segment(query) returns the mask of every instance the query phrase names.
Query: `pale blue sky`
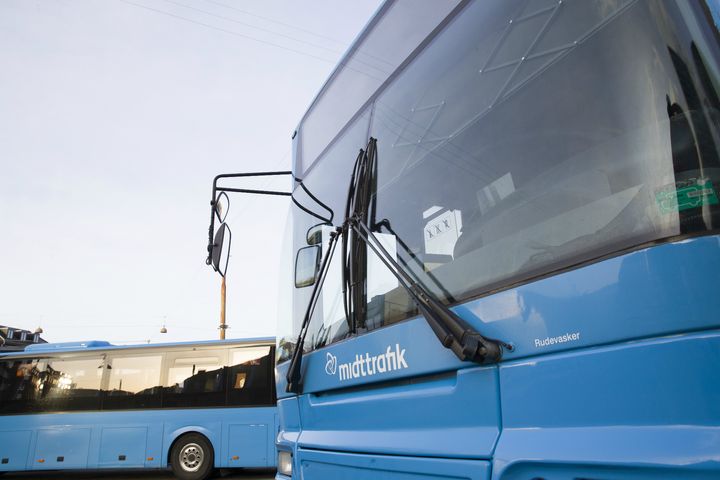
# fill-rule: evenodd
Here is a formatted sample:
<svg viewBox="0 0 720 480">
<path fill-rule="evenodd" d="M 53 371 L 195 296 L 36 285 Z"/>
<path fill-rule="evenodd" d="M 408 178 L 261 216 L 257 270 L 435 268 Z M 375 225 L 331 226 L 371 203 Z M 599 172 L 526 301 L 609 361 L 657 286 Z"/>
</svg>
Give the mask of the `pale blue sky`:
<svg viewBox="0 0 720 480">
<path fill-rule="evenodd" d="M 217 338 L 220 279 L 204 262 L 212 176 L 223 172 L 289 169 L 290 134 L 342 53 L 379 5 L 379 0 L 330 1 L 150 0 L 1 0 L 0 5 L 0 259 L 0 323 L 32 329 L 41 324 L 49 341 L 104 339 L 116 342 L 163 341 Z M 277 299 L 279 258 L 287 200 L 235 196 L 232 200 L 233 255 L 228 278 L 228 336 L 274 335 Z M 169 334 L 158 334 L 164 322 Z"/>
</svg>

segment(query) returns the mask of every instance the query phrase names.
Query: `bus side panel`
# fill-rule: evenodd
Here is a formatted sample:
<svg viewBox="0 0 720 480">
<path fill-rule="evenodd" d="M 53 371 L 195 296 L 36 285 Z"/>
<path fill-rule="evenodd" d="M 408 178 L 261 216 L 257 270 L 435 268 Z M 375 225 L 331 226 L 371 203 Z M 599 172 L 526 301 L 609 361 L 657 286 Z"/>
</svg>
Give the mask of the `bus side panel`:
<svg viewBox="0 0 720 480">
<path fill-rule="evenodd" d="M 0 417 L 0 472 L 36 469 L 129 468 L 162 468 L 168 465 L 169 450 L 174 440 L 184 433 L 201 433 L 209 439 L 213 447 L 216 467 L 233 467 L 246 466 L 259 467 L 274 466 L 276 461 L 274 441 L 277 430 L 277 408 L 270 406 L 245 408 L 153 410 L 141 411 L 89 412 L 29 415 L 16 415 Z M 246 426 L 253 435 L 248 436 L 248 431 L 233 430 L 233 426 Z"/>
<path fill-rule="evenodd" d="M 274 467 L 276 463 L 275 437 L 277 432 L 277 407 L 257 407 L 249 410 L 245 417 L 236 416 L 231 423 L 229 422 L 224 425 L 223 431 L 226 436 L 225 442 L 226 448 L 225 456 L 222 460 L 222 466 L 230 468 L 253 467 Z"/>
<path fill-rule="evenodd" d="M 384 456 L 312 451 L 300 449 L 302 460 L 300 467 L 302 474 L 302 478 L 311 478 L 315 480 L 336 480 L 341 479 L 364 480 L 423 480 L 442 479 L 465 480 L 488 480 L 490 473 L 490 463 L 486 461 L 456 460 L 436 458 L 420 458 L 397 456 Z"/>
<path fill-rule="evenodd" d="M 164 464 L 164 460 L 168 456 L 163 454 L 164 425 L 156 422 L 148 424 L 147 449 L 145 453 L 145 468 L 161 468 Z"/>
<path fill-rule="evenodd" d="M 87 468 L 88 464 L 88 458 L 92 428 L 88 427 L 64 427 L 44 428 L 37 431 L 37 439 L 32 468 L 40 470 L 53 469 Z"/>
<path fill-rule="evenodd" d="M 27 462 L 32 431 L 28 430 L 22 430 L 18 431 L 0 431 L 0 472 L 8 471 L 25 470 Z"/>
<path fill-rule="evenodd" d="M 397 455 L 414 455 L 453 458 L 490 459 L 499 431 L 498 386 L 497 369 L 493 367 L 477 367 L 419 379 L 409 384 L 405 382 L 369 385 L 361 390 L 337 391 L 303 395 L 300 399 L 300 414 L 302 421 L 302 431 L 299 437 L 299 446 L 310 449 Z M 364 336 L 366 338 L 387 332 L 379 331 Z"/>
<path fill-rule="evenodd" d="M 229 465 L 234 467 L 265 466 L 268 464 L 268 450 L 267 445 L 268 431 L 272 428 L 272 424 L 259 423 L 261 424 L 229 424 L 228 429 L 229 442 L 228 440 Z"/>
<path fill-rule="evenodd" d="M 175 440 L 186 433 L 200 433 L 209 439 L 214 451 L 215 467 L 220 468 L 274 466 L 276 456 L 268 457 L 269 446 L 274 440 L 274 433 L 269 432 L 275 426 L 277 407 L 249 407 L 242 408 L 206 410 L 192 409 L 162 411 L 164 418 L 162 449 L 162 467 L 167 466 L 170 450 Z"/>
<path fill-rule="evenodd" d="M 98 466 L 105 468 L 115 466 L 133 468 L 141 468 L 145 466 L 148 430 L 147 427 L 104 427 L 101 432 L 99 460 Z"/>
<path fill-rule="evenodd" d="M 221 420 L 217 418 L 209 419 L 195 414 L 191 409 L 182 413 L 183 418 L 174 418 L 164 423 L 163 458 L 163 468 L 169 465 L 168 461 L 171 451 L 174 442 L 183 435 L 193 433 L 198 433 L 206 437 L 209 441 L 214 451 L 214 467 L 219 468 L 225 466 L 223 463 L 223 457 L 221 429 L 223 424 Z M 189 423 L 191 419 L 193 423 Z"/>
<path fill-rule="evenodd" d="M 697 479 L 720 478 L 720 331 L 710 331 L 556 354 L 510 363 L 500 367 L 503 428 L 495 453 L 493 479 L 568 478 L 636 479 L 674 478 Z"/>
</svg>

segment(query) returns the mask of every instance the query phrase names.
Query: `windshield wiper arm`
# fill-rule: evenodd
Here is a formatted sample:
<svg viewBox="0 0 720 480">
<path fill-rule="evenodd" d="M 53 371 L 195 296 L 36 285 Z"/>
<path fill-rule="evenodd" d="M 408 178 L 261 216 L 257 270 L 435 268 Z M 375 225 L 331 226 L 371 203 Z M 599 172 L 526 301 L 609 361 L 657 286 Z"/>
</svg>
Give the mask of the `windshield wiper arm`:
<svg viewBox="0 0 720 480">
<path fill-rule="evenodd" d="M 384 219 L 375 224 L 374 231 L 380 231 L 380 228 L 385 228 L 390 234 L 394 236 L 399 246 L 403 249 L 413 262 L 417 264 L 420 268 L 424 268 L 423 263 L 392 227 L 388 219 Z M 435 276 L 431 271 L 424 271 L 425 274 L 444 295 L 448 302 L 454 302 L 456 301 L 454 297 L 447 289 Z M 419 284 L 422 281 L 420 277 L 401 256 L 398 255 L 398 259 L 408 272 L 412 274 L 415 279 Z"/>
<path fill-rule="evenodd" d="M 391 255 L 363 222 L 354 217 L 349 220 L 349 225 L 358 237 L 362 239 L 373 251 L 410 295 L 444 347 L 451 349 L 460 360 L 481 363 L 493 363 L 500 360 L 502 353 L 501 346 L 511 347 L 503 342 L 485 337 L 476 331 L 464 320 L 443 304 L 431 293 L 411 277 Z"/>
</svg>

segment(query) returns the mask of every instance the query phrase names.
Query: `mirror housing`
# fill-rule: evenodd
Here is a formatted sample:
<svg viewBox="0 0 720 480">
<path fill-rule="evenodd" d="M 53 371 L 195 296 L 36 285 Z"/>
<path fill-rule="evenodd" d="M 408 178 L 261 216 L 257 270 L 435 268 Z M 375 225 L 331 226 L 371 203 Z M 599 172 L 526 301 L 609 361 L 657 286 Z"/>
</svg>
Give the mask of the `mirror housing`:
<svg viewBox="0 0 720 480">
<path fill-rule="evenodd" d="M 310 245 L 310 246 L 299 249 L 296 256 L 295 267 L 295 288 L 301 288 L 311 286 L 315 283 L 320 266 L 321 256 L 321 248 L 317 245 Z"/>
<path fill-rule="evenodd" d="M 306 234 L 306 243 L 309 245 L 319 245 L 322 243 L 324 227 L 332 227 L 332 225 L 327 223 L 320 223 L 309 228 Z"/>
</svg>

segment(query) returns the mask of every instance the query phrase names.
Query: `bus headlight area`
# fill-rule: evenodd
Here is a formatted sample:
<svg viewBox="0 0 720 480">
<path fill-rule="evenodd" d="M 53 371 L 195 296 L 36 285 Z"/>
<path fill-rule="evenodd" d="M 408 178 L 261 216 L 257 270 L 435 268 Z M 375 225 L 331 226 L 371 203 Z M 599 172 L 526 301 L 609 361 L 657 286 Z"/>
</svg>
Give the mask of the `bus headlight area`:
<svg viewBox="0 0 720 480">
<path fill-rule="evenodd" d="M 277 470 L 279 474 L 284 475 L 290 477 L 292 476 L 292 453 L 285 451 L 278 451 L 277 466 Z"/>
</svg>

